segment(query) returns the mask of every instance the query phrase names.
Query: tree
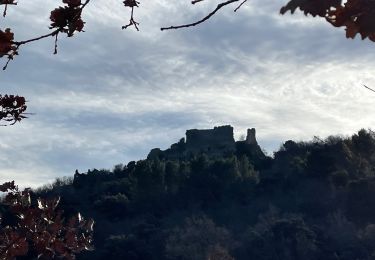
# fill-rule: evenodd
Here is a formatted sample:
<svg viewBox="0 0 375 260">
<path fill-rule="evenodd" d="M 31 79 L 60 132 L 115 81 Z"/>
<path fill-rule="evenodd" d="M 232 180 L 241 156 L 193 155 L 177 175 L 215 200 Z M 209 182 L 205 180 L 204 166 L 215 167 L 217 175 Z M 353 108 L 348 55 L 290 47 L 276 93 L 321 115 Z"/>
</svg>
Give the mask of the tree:
<svg viewBox="0 0 375 260">
<path fill-rule="evenodd" d="M 58 209 L 59 202 L 60 198 L 50 199 L 35 198 L 30 189 L 25 189 L 21 192 L 13 181 L 0 185 L 0 192 L 5 192 L 5 196 L 0 202 L 0 259 L 14 259 L 18 257 L 26 256 L 29 259 L 37 257 L 39 259 L 54 259 L 59 258 L 70 259 L 74 259 L 75 254 L 87 249 L 91 248 L 94 220 L 86 220 L 79 214 L 69 218 L 65 217 L 62 211 Z"/>
<path fill-rule="evenodd" d="M 166 253 L 169 259 L 177 259 L 186 260 L 195 259 L 200 260 L 233 259 L 227 251 L 227 247 L 232 247 L 233 241 L 229 232 L 226 228 L 219 227 L 210 219 L 205 216 L 198 217 L 194 216 L 190 218 L 187 218 L 183 227 L 178 227 L 171 231 L 166 244 Z"/>
<path fill-rule="evenodd" d="M 298 7 L 306 15 L 316 16 L 325 18 L 327 22 L 336 27 L 346 27 L 346 38 L 354 38 L 357 34 L 361 35 L 362 39 L 368 38 L 375 42 L 375 1 L 371 0 L 347 0 L 344 4 L 342 0 L 290 0 L 287 4 L 281 8 L 280 13 L 284 14 L 289 11 L 293 14 Z M 62 0 L 63 5 L 51 11 L 50 16 L 51 23 L 49 28 L 53 30 L 48 33 L 28 40 L 18 41 L 14 40 L 14 34 L 10 28 L 0 28 L 0 58 L 4 57 L 8 60 L 3 68 L 5 70 L 9 62 L 17 55 L 21 46 L 31 42 L 51 37 L 54 38 L 55 43 L 54 54 L 57 54 L 57 43 L 59 35 L 64 34 L 70 37 L 79 32 L 82 32 L 85 24 L 82 18 L 82 13 L 91 0 Z M 194 22 L 176 26 L 162 27 L 161 30 L 166 30 L 177 29 L 195 26 L 208 20 L 222 8 L 228 5 L 236 5 L 234 12 L 238 11 L 248 0 L 228 0 L 219 3 L 215 9 L 200 20 Z M 122 26 L 122 30 L 132 26 L 139 32 L 139 24 L 134 18 L 134 12 L 135 8 L 140 6 L 140 2 L 135 0 L 126 0 L 122 2 L 126 9 L 130 9 L 130 19 L 127 25 Z M 4 10 L 3 15 L 5 18 L 9 5 L 15 6 L 18 3 L 14 0 L 0 0 L 0 5 L 4 5 Z M 205 0 L 192 0 L 191 3 L 196 4 Z"/>
<path fill-rule="evenodd" d="M 254 227 L 248 229 L 243 235 L 243 244 L 242 246 L 246 253 L 246 259 L 253 259 L 265 260 L 278 259 L 292 260 L 302 259 L 322 259 L 318 257 L 319 251 L 317 239 L 317 235 L 315 233 L 304 220 L 301 216 L 295 215 L 290 215 L 280 216 L 279 211 L 271 206 L 267 213 L 258 215 L 258 221 Z"/>
</svg>

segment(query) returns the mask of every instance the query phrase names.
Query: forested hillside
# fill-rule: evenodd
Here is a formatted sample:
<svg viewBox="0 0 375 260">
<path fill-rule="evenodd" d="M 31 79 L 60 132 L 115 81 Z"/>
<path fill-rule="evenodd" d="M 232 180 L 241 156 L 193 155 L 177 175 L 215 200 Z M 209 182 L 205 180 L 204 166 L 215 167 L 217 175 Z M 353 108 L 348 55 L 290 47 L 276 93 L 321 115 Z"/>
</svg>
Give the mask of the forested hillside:
<svg viewBox="0 0 375 260">
<path fill-rule="evenodd" d="M 52 186 L 40 188 L 36 192 L 42 196 L 61 197 L 61 205 L 67 214 L 79 211 L 85 216 L 95 219 L 94 244 L 95 250 L 79 255 L 78 259 L 211 259 L 237 259 L 282 260 L 297 259 L 332 260 L 375 259 L 375 134 L 371 131 L 361 130 L 349 138 L 331 137 L 324 140 L 316 138 L 308 142 L 286 141 L 271 158 L 248 148 L 244 143 L 236 143 L 236 149 L 220 156 L 201 153 L 182 158 L 157 157 L 115 166 L 112 171 L 94 169 L 82 174 L 76 172 L 75 177 L 56 181 Z"/>
</svg>

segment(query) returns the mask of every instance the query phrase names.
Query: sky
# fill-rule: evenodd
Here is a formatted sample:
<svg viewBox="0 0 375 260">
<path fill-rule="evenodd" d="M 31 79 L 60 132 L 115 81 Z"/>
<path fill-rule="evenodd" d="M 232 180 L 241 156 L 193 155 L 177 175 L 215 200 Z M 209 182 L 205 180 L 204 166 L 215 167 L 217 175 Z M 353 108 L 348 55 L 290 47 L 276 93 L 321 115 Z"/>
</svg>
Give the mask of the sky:
<svg viewBox="0 0 375 260">
<path fill-rule="evenodd" d="M 112 169 L 114 165 L 144 158 L 153 147 L 165 149 L 185 136 L 186 129 L 206 129 L 229 124 L 235 128 L 235 138 L 245 135 L 247 128 L 256 128 L 258 144 L 271 156 L 285 140 L 309 141 L 316 135 L 322 138 L 332 135 L 349 136 L 362 128 L 371 129 L 375 122 L 375 93 L 363 88 L 363 84 L 375 87 L 374 71 L 375 63 L 374 43 L 368 40 L 345 39 L 345 29 L 333 27 L 322 19 L 288 14 L 281 16 L 278 9 L 287 1 L 267 0 L 250 0 L 235 14 L 235 5 L 227 6 L 205 23 L 192 28 L 160 32 L 160 27 L 196 21 L 215 8 L 219 1 L 209 0 L 193 5 L 188 1 L 142 1 L 140 7 L 135 10 L 135 18 L 141 24 L 139 33 L 133 28 L 121 31 L 121 26 L 128 23 L 129 10 L 122 7 L 122 0 L 95 0 L 84 9 L 85 31 L 70 38 L 59 36 L 57 55 L 52 55 L 54 44 L 52 37 L 20 47 L 20 53 L 4 72 L 0 72 L 0 94 L 20 94 L 28 99 L 28 112 L 35 113 L 19 124 L 0 128 L 0 183 L 13 180 L 21 186 L 37 187 L 52 181 L 57 177 L 73 176 L 75 169 L 85 173 L 88 169 Z M 56 7 L 56 0 L 19 0 L 18 7 L 10 6 L 6 19 L 1 18 L 1 29 L 11 27 L 17 41 L 48 33 L 50 11 Z"/>
</svg>

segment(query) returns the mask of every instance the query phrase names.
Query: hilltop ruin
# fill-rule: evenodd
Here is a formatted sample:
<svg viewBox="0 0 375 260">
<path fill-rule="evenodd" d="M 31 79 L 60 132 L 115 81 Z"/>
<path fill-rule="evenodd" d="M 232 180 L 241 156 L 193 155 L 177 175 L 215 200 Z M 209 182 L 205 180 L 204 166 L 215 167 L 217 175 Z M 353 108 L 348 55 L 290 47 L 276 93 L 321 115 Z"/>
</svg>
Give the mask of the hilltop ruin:
<svg viewBox="0 0 375 260">
<path fill-rule="evenodd" d="M 197 129 L 186 130 L 186 141 L 184 137 L 177 143 L 173 144 L 170 148 L 164 151 L 158 148 L 152 149 L 146 158 L 151 159 L 184 159 L 201 154 L 205 154 L 209 157 L 223 157 L 235 154 L 241 154 L 246 153 L 246 154 L 258 157 L 265 157 L 265 156 L 256 140 L 256 132 L 255 128 L 248 129 L 246 139 L 243 141 L 235 141 L 233 133 L 233 127 L 229 125 L 219 126 L 212 129 L 205 129 L 201 130 Z"/>
</svg>

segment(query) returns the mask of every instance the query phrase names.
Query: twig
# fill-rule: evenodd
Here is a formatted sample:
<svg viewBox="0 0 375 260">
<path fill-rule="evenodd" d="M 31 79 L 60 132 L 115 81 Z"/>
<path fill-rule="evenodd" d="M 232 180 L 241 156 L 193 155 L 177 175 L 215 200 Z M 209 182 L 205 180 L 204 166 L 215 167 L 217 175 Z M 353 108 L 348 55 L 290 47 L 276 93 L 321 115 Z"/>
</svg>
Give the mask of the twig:
<svg viewBox="0 0 375 260">
<path fill-rule="evenodd" d="M 244 0 L 238 7 L 234 9 L 234 12 L 237 12 L 246 1 L 247 3 L 247 0 Z"/>
<path fill-rule="evenodd" d="M 56 29 L 56 30 L 52 32 L 38 37 L 23 41 L 15 42 L 12 43 L 18 46 L 17 47 L 21 46 L 21 45 L 29 43 L 34 41 L 41 40 L 41 39 L 49 37 L 54 36 L 60 31 L 60 29 Z"/>
<path fill-rule="evenodd" d="M 131 7 L 131 15 L 130 19 L 129 24 L 128 24 L 124 26 L 122 26 L 122 29 L 127 29 L 129 26 L 134 25 L 134 26 L 138 32 L 139 30 L 138 25 L 140 24 L 134 20 L 134 16 L 133 15 L 134 11 L 134 7 Z"/>
<path fill-rule="evenodd" d="M 54 53 L 56 56 L 57 52 L 57 50 L 58 44 L 57 46 L 58 38 L 59 31 L 57 31 L 57 33 L 55 35 L 54 49 Z"/>
<path fill-rule="evenodd" d="M 12 61 L 13 57 L 9 55 L 8 54 L 8 59 L 6 63 L 3 67 L 3 68 L 1 69 L 6 70 L 7 67 L 11 59 Z"/>
<path fill-rule="evenodd" d="M 86 0 L 86 1 L 81 7 L 81 11 L 84 7 L 85 9 L 85 7 L 90 1 L 91 0 Z"/>
<path fill-rule="evenodd" d="M 367 85 L 363 85 L 364 87 L 373 92 L 375 92 L 375 90 L 366 86 Z"/>
<path fill-rule="evenodd" d="M 199 2 L 205 1 L 203 0 L 194 0 L 190 2 L 192 3 L 190 4 L 194 4 L 193 5 Z"/>
<path fill-rule="evenodd" d="M 165 30 L 176 29 L 185 28 L 195 26 L 204 22 L 210 18 L 219 10 L 223 7 L 230 4 L 235 3 L 233 2 L 237 2 L 240 0 L 228 0 L 228 1 L 218 4 L 216 8 L 210 13 L 202 19 L 196 22 L 188 24 L 186 24 L 178 26 L 163 27 L 162 26 L 161 31 Z"/>
<path fill-rule="evenodd" d="M 7 10 L 8 4 L 5 4 L 4 12 L 3 13 L 3 17 L 5 17 L 7 13 Z"/>
<path fill-rule="evenodd" d="M 9 5 L 17 5 L 17 3 L 5 3 L 5 7 L 3 13 L 3 17 L 5 17 L 7 13 L 8 4 Z"/>
<path fill-rule="evenodd" d="M 52 32 L 38 37 L 23 41 L 18 41 L 20 42 L 14 41 L 11 43 L 15 45 L 15 48 L 12 53 L 8 55 L 8 59 L 6 63 L 3 67 L 2 69 L 5 70 L 8 66 L 10 61 L 13 60 L 14 56 L 18 54 L 18 50 L 20 46 L 25 44 L 43 39 L 48 37 L 55 36 L 56 36 L 55 41 L 55 45 L 54 54 L 57 54 L 57 38 L 58 34 L 60 31 L 60 29 L 58 29 Z"/>
</svg>

